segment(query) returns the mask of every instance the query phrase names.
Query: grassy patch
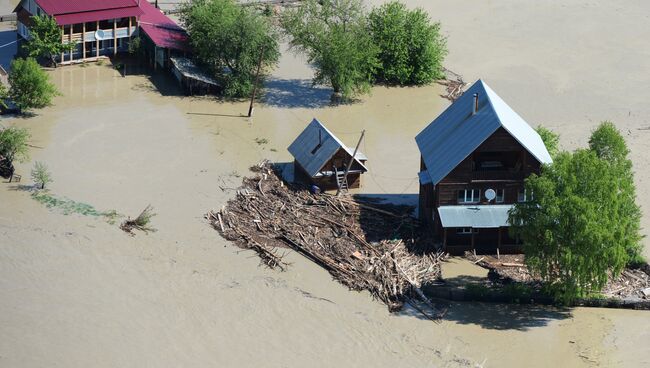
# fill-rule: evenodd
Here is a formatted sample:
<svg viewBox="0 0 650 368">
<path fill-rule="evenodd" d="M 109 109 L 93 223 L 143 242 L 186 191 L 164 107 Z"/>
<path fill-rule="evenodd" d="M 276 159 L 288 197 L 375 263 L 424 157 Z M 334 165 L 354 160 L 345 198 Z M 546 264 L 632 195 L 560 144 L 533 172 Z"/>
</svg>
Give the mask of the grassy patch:
<svg viewBox="0 0 650 368">
<path fill-rule="evenodd" d="M 264 145 L 269 143 L 269 140 L 266 138 L 255 138 L 255 143 L 259 145 Z"/>
<path fill-rule="evenodd" d="M 31 194 L 32 198 L 46 206 L 47 208 L 60 210 L 64 215 L 74 214 L 78 214 L 86 216 L 104 217 L 108 223 L 113 224 L 122 216 L 114 210 L 106 211 L 99 211 L 92 206 L 88 204 L 74 201 L 67 198 L 63 198 L 57 197 L 45 191 L 36 191 Z"/>
</svg>

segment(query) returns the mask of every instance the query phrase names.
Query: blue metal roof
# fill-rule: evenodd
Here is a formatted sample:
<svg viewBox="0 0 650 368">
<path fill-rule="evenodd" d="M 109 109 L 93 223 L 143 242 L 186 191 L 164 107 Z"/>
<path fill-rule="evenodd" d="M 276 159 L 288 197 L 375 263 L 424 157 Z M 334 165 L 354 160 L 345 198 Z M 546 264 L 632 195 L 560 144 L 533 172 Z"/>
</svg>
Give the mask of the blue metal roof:
<svg viewBox="0 0 650 368">
<path fill-rule="evenodd" d="M 318 120 L 314 118 L 303 131 L 288 148 L 288 150 L 305 171 L 311 176 L 315 176 L 340 148 L 345 149 L 351 157 L 354 151 L 346 146 Z M 366 172 L 367 170 L 361 161 L 366 159 L 362 152 L 357 152 L 355 160 Z"/>
<path fill-rule="evenodd" d="M 433 184 L 437 184 L 498 129 L 502 127 L 510 133 L 523 147 L 541 163 L 552 163 L 551 158 L 541 138 L 535 130 L 515 112 L 486 84 L 482 80 L 478 80 L 457 100 L 452 104 L 429 125 L 416 136 L 416 141 L 430 177 Z M 474 94 L 478 94 L 479 107 L 477 112 L 473 115 L 474 103 Z"/>
<path fill-rule="evenodd" d="M 442 206 L 438 208 L 438 213 L 440 217 L 441 223 L 444 228 L 457 228 L 461 227 L 482 228 L 494 228 L 510 226 L 508 222 L 508 212 L 514 205 L 470 205 L 466 206 L 456 205 L 451 206 Z"/>
</svg>

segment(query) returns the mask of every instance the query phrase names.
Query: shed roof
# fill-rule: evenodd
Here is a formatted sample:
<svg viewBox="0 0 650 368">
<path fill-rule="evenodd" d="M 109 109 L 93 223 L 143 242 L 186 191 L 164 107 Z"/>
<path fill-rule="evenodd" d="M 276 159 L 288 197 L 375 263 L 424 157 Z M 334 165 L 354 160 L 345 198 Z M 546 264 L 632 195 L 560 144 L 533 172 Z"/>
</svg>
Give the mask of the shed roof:
<svg viewBox="0 0 650 368">
<path fill-rule="evenodd" d="M 175 68 L 181 73 L 184 77 L 193 79 L 200 82 L 216 86 L 219 86 L 219 82 L 210 76 L 199 67 L 191 60 L 187 58 L 179 57 L 171 57 L 170 60 Z"/>
<path fill-rule="evenodd" d="M 189 51 L 188 38 L 186 31 L 175 22 L 160 11 L 148 2 L 143 0 L 140 4 L 140 7 L 144 13 L 140 18 L 139 26 L 154 43 L 157 46 L 162 48 L 173 49 L 184 51 Z"/>
<path fill-rule="evenodd" d="M 457 100 L 453 103 L 429 125 L 416 136 L 416 141 L 430 177 L 434 185 L 438 183 L 498 129 L 502 127 L 507 131 L 532 155 L 541 163 L 551 163 L 552 160 L 539 134 L 522 118 L 505 103 L 486 83 L 479 79 Z M 472 114 L 474 103 L 474 94 L 478 94 L 479 107 L 476 114 Z"/>
<path fill-rule="evenodd" d="M 288 150 L 305 171 L 312 177 L 318 173 L 340 148 L 343 148 L 351 157 L 355 151 L 344 145 L 338 138 L 316 119 L 314 118 L 303 131 L 288 148 Z M 367 172 L 365 165 L 360 161 L 366 158 L 362 153 L 358 152 L 354 160 Z"/>
<path fill-rule="evenodd" d="M 461 227 L 482 228 L 494 228 L 510 226 L 508 222 L 508 212 L 514 205 L 474 205 L 466 206 L 455 205 L 451 206 L 439 206 L 438 211 L 443 228 L 457 228 Z"/>
</svg>

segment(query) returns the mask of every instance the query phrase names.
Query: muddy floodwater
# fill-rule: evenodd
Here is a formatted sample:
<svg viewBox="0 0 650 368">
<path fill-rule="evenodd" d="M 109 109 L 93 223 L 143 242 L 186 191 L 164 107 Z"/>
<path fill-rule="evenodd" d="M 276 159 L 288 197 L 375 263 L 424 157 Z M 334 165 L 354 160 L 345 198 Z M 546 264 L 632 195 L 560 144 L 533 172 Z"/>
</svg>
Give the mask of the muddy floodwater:
<svg viewBox="0 0 650 368">
<path fill-rule="evenodd" d="M 48 72 L 63 94 L 34 117 L 2 119 L 0 123 L 28 127 L 33 135 L 30 160 L 16 167 L 24 180 L 18 184 L 0 183 L 0 366 L 15 367 L 177 367 L 181 366 L 356 367 L 461 367 L 481 364 L 485 367 L 535 367 L 650 366 L 650 316 L 647 312 L 581 308 L 567 309 L 489 304 L 453 304 L 440 325 L 423 319 L 412 309 L 394 315 L 367 294 L 349 291 L 316 265 L 290 252 L 291 269 L 282 273 L 260 267 L 257 258 L 230 245 L 203 221 L 203 214 L 224 204 L 234 193 L 248 167 L 264 158 L 277 162 L 290 162 L 286 147 L 314 116 L 351 146 L 364 128 L 367 136 L 361 149 L 370 159 L 361 191 L 412 204 L 417 199 L 419 156 L 413 137 L 448 105 L 438 85 L 419 88 L 376 88 L 358 103 L 335 107 L 328 106 L 330 90 L 310 86 L 311 71 L 303 60 L 286 52 L 268 84 L 264 102 L 257 105 L 253 119 L 246 118 L 247 102 L 233 103 L 181 96 L 169 76 L 134 74 L 124 77 L 109 64 L 67 67 Z M 598 4 L 590 1 L 525 4 L 514 0 L 501 2 L 410 1 L 411 5 L 425 6 L 449 34 L 449 67 L 471 81 L 480 76 L 532 125 L 540 123 L 559 131 L 566 149 L 583 145 L 591 130 L 600 120 L 611 119 L 621 126 L 630 145 L 640 194 L 649 188 L 648 159 L 650 115 L 645 89 L 650 85 L 649 7 L 642 2 Z M 50 193 L 133 217 L 149 203 L 155 208 L 154 233 L 130 237 L 102 218 L 62 213 L 34 201 L 27 190 L 29 171 L 35 161 L 45 161 L 53 174 Z M 448 278 L 482 277 L 485 271 L 456 258 L 444 267 Z M 646 214 L 650 205 L 646 195 L 638 198 Z"/>
</svg>

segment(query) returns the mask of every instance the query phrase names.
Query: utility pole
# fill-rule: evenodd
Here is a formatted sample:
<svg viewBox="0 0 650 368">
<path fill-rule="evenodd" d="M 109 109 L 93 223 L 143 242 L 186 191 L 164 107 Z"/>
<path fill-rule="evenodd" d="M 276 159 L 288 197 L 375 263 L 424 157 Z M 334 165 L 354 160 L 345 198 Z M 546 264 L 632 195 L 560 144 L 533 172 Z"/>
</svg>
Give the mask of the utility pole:
<svg viewBox="0 0 650 368">
<path fill-rule="evenodd" d="M 259 79 L 263 57 L 264 52 L 264 48 L 263 44 L 260 48 L 260 52 L 256 74 L 252 93 L 248 112 L 248 117 L 251 117 L 253 112 L 253 105 L 257 90 L 257 87 Z"/>
<path fill-rule="evenodd" d="M 361 135 L 353 153 L 352 157 L 349 162 L 344 173 L 344 183 L 347 183 L 347 176 L 355 159 L 359 147 L 363 139 L 365 134 L 365 130 L 362 130 Z M 339 184 L 336 196 L 339 196 L 341 191 L 341 187 Z"/>
</svg>

